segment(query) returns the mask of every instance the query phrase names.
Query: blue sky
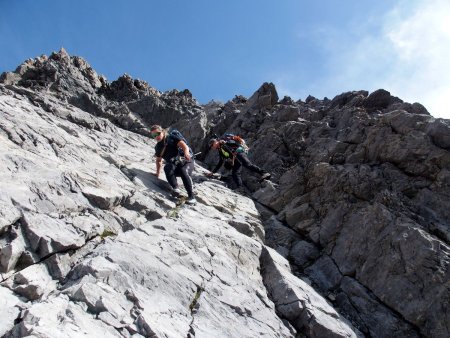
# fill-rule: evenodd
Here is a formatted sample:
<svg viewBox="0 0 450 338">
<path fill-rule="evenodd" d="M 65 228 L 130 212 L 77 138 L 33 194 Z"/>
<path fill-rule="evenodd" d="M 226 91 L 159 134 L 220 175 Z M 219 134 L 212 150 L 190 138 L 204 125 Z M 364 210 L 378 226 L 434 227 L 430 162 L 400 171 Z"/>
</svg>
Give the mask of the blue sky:
<svg viewBox="0 0 450 338">
<path fill-rule="evenodd" d="M 450 0 L 384 0 L 372 1 L 350 0 L 229 0 L 225 1 L 207 0 L 126 0 L 39 0 L 0 0 L 0 72 L 13 70 L 26 59 L 53 52 L 63 47 L 71 54 L 85 58 L 97 72 L 112 81 L 125 73 L 148 82 L 152 86 L 161 91 L 188 88 L 202 104 L 212 99 L 226 101 L 239 94 L 249 97 L 263 82 L 274 82 L 280 96 L 288 95 L 295 99 L 304 99 L 309 95 L 332 98 L 345 91 L 385 89 L 407 102 L 420 102 L 436 117 L 450 117 Z"/>
</svg>

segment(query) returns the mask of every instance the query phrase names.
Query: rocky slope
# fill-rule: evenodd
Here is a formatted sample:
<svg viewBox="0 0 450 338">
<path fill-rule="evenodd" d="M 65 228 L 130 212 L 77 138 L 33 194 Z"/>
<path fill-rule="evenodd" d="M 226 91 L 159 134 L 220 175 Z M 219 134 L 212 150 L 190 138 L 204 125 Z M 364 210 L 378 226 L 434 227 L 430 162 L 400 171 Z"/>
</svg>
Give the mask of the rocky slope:
<svg viewBox="0 0 450 338">
<path fill-rule="evenodd" d="M 377 337 L 448 337 L 450 286 L 449 269 L 450 121 L 432 118 L 421 104 L 408 104 L 382 90 L 370 94 L 364 91 L 343 93 L 331 100 L 308 97 L 304 103 L 287 97 L 280 100 L 273 85 L 265 83 L 251 98 L 239 96 L 228 102 L 200 105 L 188 90 L 161 93 L 144 82 L 125 75 L 110 83 L 85 62 L 62 51 L 27 61 L 15 70 L 0 77 L 0 268 L 1 278 L 0 337 L 38 336 L 43 337 L 93 335 L 147 337 L 350 337 L 354 336 Z M 245 178 L 252 199 L 234 193 L 217 180 L 205 180 L 202 167 L 197 166 L 195 176 L 199 205 L 179 208 L 168 197 L 167 183 L 153 176 L 153 141 L 146 137 L 149 124 L 173 125 L 184 133 L 208 167 L 218 159 L 206 147 L 209 136 L 231 130 L 245 137 L 251 147 L 250 158 L 274 174 L 272 182 L 259 183 L 257 178 L 247 173 Z"/>
</svg>

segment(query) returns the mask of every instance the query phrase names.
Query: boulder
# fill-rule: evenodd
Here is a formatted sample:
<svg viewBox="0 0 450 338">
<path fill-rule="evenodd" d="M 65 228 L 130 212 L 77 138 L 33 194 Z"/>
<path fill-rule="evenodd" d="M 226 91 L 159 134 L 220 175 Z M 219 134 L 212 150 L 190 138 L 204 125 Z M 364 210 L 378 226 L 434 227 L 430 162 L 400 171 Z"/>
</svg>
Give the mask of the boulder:
<svg viewBox="0 0 450 338">
<path fill-rule="evenodd" d="M 263 250 L 261 259 L 263 268 L 263 276 L 264 282 L 273 298 L 278 311 L 300 332 L 305 332 L 308 337 L 357 337 L 362 336 L 351 324 L 347 322 L 318 294 L 307 284 L 300 279 L 296 278 L 291 274 L 288 262 L 271 249 L 266 247 Z"/>
<path fill-rule="evenodd" d="M 262 84 L 260 88 L 249 98 L 245 104 L 244 111 L 250 109 L 257 109 L 268 108 L 274 105 L 278 102 L 279 97 L 275 87 L 273 83 L 266 83 L 268 82 Z"/>
<path fill-rule="evenodd" d="M 390 92 L 383 89 L 379 89 L 369 94 L 362 104 L 370 113 L 377 110 L 382 110 L 386 108 L 390 105 L 396 103 L 402 103 L 403 101 L 395 97 L 391 96 Z"/>
<path fill-rule="evenodd" d="M 22 270 L 6 281 L 4 285 L 11 289 L 16 294 L 30 301 L 35 301 L 45 297 L 56 289 L 57 285 L 56 281 L 52 280 L 45 265 L 34 265 Z"/>
<path fill-rule="evenodd" d="M 2 337 L 12 330 L 14 326 L 15 320 L 19 317 L 22 304 L 23 304 L 21 300 L 16 296 L 15 296 L 13 292 L 6 288 L 0 285 L 0 315 L 2 319 L 0 322 L 0 334 Z"/>
</svg>

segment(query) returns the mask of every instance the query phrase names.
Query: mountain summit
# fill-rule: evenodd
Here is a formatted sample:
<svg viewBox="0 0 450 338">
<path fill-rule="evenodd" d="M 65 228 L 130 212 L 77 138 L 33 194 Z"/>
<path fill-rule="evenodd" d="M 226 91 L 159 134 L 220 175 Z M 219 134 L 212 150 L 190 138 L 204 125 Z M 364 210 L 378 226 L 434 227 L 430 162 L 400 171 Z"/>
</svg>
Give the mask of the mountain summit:
<svg viewBox="0 0 450 338">
<path fill-rule="evenodd" d="M 332 99 L 309 97 L 304 101 L 279 96 L 273 83 L 265 83 L 249 98 L 238 96 L 225 103 L 200 104 L 189 90 L 163 92 L 125 74 L 112 83 L 96 73 L 85 60 L 62 51 L 26 61 L 15 70 L 0 76 L 0 337 L 97 337 L 449 337 L 450 333 L 450 244 L 450 120 L 434 119 L 420 103 L 409 104 L 381 89 L 371 93 L 362 90 L 343 93 Z M 154 177 L 154 140 L 148 138 L 150 126 L 155 123 L 178 128 L 199 155 L 193 179 L 198 201 L 196 206 L 178 206 L 170 197 L 167 181 Z M 244 196 L 226 187 L 222 181 L 206 178 L 204 174 L 217 161 L 216 154 L 208 149 L 209 138 L 229 132 L 241 135 L 250 147 L 249 158 L 272 175 L 272 181 L 263 181 L 247 172 L 244 177 L 248 194 Z"/>
</svg>

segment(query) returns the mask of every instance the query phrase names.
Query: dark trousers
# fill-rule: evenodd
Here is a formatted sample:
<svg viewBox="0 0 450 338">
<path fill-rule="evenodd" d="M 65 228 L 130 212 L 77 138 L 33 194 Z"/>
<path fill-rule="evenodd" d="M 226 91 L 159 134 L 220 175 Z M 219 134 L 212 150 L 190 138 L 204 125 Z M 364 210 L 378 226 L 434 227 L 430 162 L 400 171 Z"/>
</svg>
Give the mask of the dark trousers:
<svg viewBox="0 0 450 338">
<path fill-rule="evenodd" d="M 259 167 L 255 165 L 250 161 L 245 153 L 237 153 L 235 158 L 233 167 L 232 171 L 232 175 L 233 179 L 238 187 L 242 187 L 243 184 L 242 181 L 241 175 L 242 167 L 244 167 L 250 170 L 259 174 L 263 174 L 265 171 Z"/>
<path fill-rule="evenodd" d="M 177 189 L 178 185 L 176 177 L 181 177 L 185 188 L 188 194 L 188 197 L 193 197 L 193 185 L 191 177 L 192 173 L 194 169 L 194 161 L 191 162 L 187 162 L 183 164 L 175 164 L 171 162 L 166 162 L 164 169 L 165 174 L 167 180 L 172 187 Z"/>
</svg>

